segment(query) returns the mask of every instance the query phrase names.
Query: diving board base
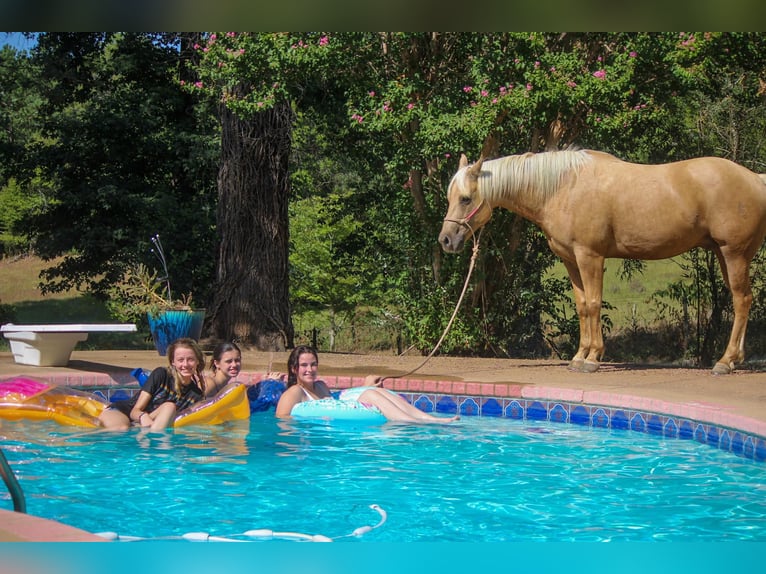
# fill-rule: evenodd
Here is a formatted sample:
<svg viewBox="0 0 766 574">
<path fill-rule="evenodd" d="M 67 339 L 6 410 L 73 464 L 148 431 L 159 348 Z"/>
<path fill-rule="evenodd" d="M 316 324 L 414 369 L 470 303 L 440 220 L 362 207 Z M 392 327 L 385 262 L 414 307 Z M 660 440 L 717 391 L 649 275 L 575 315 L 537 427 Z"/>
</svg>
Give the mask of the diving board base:
<svg viewBox="0 0 766 574">
<path fill-rule="evenodd" d="M 66 366 L 77 343 L 86 340 L 90 331 L 99 332 L 113 331 L 124 332 L 135 332 L 137 327 L 133 324 L 119 324 L 37 325 L 21 325 L 5 324 L 0 328 L 5 338 L 9 340 L 11 352 L 17 364 L 36 366 Z"/>
</svg>

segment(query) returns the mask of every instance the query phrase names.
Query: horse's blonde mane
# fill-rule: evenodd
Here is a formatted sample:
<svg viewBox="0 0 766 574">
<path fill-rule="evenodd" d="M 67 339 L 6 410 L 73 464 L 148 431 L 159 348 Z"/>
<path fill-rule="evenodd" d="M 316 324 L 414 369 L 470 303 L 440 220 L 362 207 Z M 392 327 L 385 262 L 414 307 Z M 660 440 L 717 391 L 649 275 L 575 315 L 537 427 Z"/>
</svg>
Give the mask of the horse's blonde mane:
<svg viewBox="0 0 766 574">
<path fill-rule="evenodd" d="M 563 176 L 573 170 L 577 170 L 593 158 L 585 150 L 561 151 L 532 154 L 514 155 L 483 162 L 479 182 L 480 194 L 490 201 L 503 197 L 515 196 L 521 199 L 538 204 L 544 203 L 557 191 Z"/>
</svg>

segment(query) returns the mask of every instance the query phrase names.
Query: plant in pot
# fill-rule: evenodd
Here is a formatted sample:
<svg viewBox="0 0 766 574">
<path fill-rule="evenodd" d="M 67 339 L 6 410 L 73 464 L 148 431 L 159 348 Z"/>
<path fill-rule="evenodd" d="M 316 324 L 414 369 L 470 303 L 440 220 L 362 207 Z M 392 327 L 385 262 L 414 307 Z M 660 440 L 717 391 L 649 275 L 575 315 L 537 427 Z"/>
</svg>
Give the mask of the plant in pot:
<svg viewBox="0 0 766 574">
<path fill-rule="evenodd" d="M 165 356 L 170 343 L 181 337 L 188 337 L 198 341 L 201 335 L 205 314 L 205 309 L 194 309 L 191 293 L 173 299 L 165 256 L 158 234 L 151 239 L 155 247 L 152 251 L 158 257 L 165 273 L 164 277 L 158 277 L 158 273 L 139 263 L 127 269 L 122 279 L 109 290 L 109 300 L 107 305 L 111 314 L 121 321 L 135 322 L 141 324 L 147 322 L 155 346 L 160 356 Z"/>
</svg>

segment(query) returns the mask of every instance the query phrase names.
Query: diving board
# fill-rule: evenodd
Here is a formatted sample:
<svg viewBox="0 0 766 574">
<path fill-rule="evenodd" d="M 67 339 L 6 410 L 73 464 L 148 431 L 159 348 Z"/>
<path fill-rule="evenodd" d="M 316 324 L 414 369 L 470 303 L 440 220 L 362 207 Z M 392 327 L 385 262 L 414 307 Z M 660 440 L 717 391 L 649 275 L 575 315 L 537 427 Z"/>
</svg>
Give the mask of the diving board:
<svg viewBox="0 0 766 574">
<path fill-rule="evenodd" d="M 10 342 L 11 351 L 17 364 L 37 366 L 66 366 L 77 343 L 86 340 L 90 332 L 137 332 L 136 324 L 32 324 L 20 325 L 8 323 L 1 326 L 0 331 Z"/>
</svg>

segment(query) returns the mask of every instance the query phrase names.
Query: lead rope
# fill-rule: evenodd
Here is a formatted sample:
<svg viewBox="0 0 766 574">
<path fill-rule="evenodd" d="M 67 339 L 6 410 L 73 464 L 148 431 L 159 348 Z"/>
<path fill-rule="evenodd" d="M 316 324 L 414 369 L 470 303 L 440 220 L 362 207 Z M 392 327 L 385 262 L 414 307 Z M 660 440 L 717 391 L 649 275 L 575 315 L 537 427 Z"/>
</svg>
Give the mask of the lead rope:
<svg viewBox="0 0 766 574">
<path fill-rule="evenodd" d="M 436 353 L 450 329 L 459 309 L 467 289 L 472 272 L 479 252 L 480 238 L 483 228 L 481 228 L 477 237 L 472 228 L 473 251 L 464 285 L 461 293 L 451 317 L 441 337 L 434 348 L 428 356 L 424 359 L 422 363 L 413 369 L 401 375 L 387 376 L 380 379 L 378 385 L 382 387 L 385 380 L 390 379 L 397 379 L 406 377 L 420 370 Z M 471 229 L 466 220 L 463 223 Z"/>
</svg>

